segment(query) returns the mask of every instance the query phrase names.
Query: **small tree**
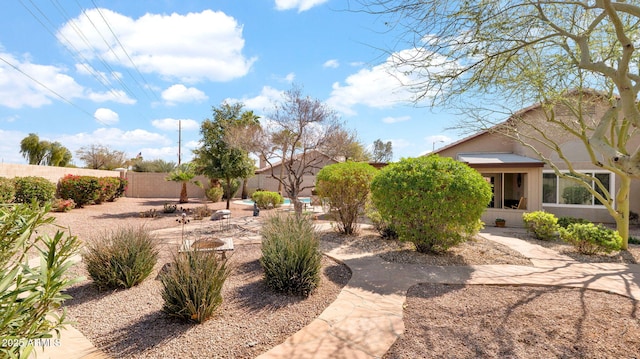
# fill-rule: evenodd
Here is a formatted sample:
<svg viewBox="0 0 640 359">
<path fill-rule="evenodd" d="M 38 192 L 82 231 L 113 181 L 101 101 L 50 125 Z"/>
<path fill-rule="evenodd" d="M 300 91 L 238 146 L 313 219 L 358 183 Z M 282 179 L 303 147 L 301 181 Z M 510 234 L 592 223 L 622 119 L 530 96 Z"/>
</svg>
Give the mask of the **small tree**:
<svg viewBox="0 0 640 359">
<path fill-rule="evenodd" d="M 194 165 L 190 163 L 184 163 L 179 166 L 173 171 L 165 178 L 168 181 L 181 182 L 181 191 L 179 201 L 179 203 L 188 203 L 187 183 L 192 183 L 202 188 L 202 184 L 198 181 L 193 179 L 197 176 Z"/>
<path fill-rule="evenodd" d="M 331 210 L 331 214 L 338 223 L 338 230 L 346 235 L 353 234 L 357 231 L 357 219 L 362 214 L 369 192 L 369 187 L 372 180 L 377 171 L 375 168 L 366 163 L 360 162 L 346 162 L 330 165 L 325 167 L 318 172 L 316 179 L 316 188 L 320 196 L 328 200 Z"/>
<path fill-rule="evenodd" d="M 89 146 L 80 148 L 76 153 L 79 159 L 84 162 L 86 168 L 108 170 L 112 170 L 121 167 L 126 167 L 128 160 L 124 151 L 113 150 L 106 146 L 93 144 Z"/>
<path fill-rule="evenodd" d="M 297 198 L 304 189 L 312 188 L 314 184 L 307 185 L 303 184 L 304 176 L 316 174 L 326 163 L 327 157 L 334 158 L 339 154 L 335 150 L 342 150 L 331 145 L 337 134 L 344 130 L 334 111 L 318 100 L 303 96 L 300 88 L 294 87 L 285 93 L 282 102 L 276 104 L 274 112 L 269 116 L 270 120 L 268 126 L 263 126 L 263 132 L 259 139 L 261 143 L 261 154 L 271 169 L 271 176 L 279 182 L 294 205 L 295 211 L 298 216 L 302 213 L 302 204 Z M 275 172 L 275 168 L 281 166 L 282 172 L 279 177 Z"/>
<path fill-rule="evenodd" d="M 248 151 L 239 144 L 230 139 L 229 133 L 234 129 L 247 127 L 251 124 L 255 124 L 258 118 L 250 112 L 242 111 L 243 105 L 223 103 L 219 108 L 213 108 L 214 120 L 205 120 L 201 125 L 201 146 L 193 151 L 195 155 L 194 161 L 197 165 L 198 171 L 202 173 L 211 179 L 224 179 L 227 188 L 231 188 L 232 180 L 239 178 L 248 178 L 255 170 L 254 162 L 248 157 Z M 227 210 L 230 206 L 230 196 L 227 196 Z"/>
<path fill-rule="evenodd" d="M 425 157 L 403 159 L 384 168 L 373 179 L 371 189 L 373 202 L 383 218 L 394 225 L 400 239 L 413 242 L 418 252 L 443 252 L 452 246 L 462 242 L 481 228 L 480 217 L 491 199 L 492 193 L 490 186 L 477 171 L 460 162 L 433 155 Z"/>
</svg>

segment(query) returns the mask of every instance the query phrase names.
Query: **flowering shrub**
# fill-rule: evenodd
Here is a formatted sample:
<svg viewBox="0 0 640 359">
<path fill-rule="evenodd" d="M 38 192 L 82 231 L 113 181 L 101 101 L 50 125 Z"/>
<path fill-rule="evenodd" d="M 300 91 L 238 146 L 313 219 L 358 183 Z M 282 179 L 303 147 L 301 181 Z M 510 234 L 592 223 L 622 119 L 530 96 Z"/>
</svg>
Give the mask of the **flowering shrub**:
<svg viewBox="0 0 640 359">
<path fill-rule="evenodd" d="M 69 174 L 61 179 L 58 184 L 58 193 L 60 198 L 67 199 L 72 199 L 78 207 L 82 208 L 84 205 L 93 203 L 98 200 L 101 193 L 102 188 L 96 177 L 88 176 L 78 176 Z"/>
<path fill-rule="evenodd" d="M 120 185 L 119 177 L 101 177 L 96 179 L 101 187 L 101 191 L 96 203 L 100 203 L 111 200 L 112 201 L 114 200 Z"/>
<path fill-rule="evenodd" d="M 107 198 L 108 203 L 109 202 L 113 202 L 118 198 L 123 197 L 126 191 L 128 184 L 128 180 L 123 178 L 117 177 L 118 185 L 114 194 L 111 198 Z"/>
<path fill-rule="evenodd" d="M 71 211 L 74 207 L 75 209 L 76 203 L 71 199 L 55 199 L 52 204 L 52 211 L 57 212 L 66 212 Z"/>
</svg>

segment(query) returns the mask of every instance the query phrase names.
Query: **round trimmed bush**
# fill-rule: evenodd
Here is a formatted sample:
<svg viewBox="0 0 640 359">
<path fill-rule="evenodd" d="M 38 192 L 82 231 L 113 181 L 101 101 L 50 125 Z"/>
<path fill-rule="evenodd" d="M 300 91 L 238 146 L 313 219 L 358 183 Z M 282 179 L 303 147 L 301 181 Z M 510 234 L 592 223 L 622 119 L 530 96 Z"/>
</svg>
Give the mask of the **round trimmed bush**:
<svg viewBox="0 0 640 359">
<path fill-rule="evenodd" d="M 383 220 L 393 224 L 401 240 L 413 242 L 418 252 L 444 252 L 450 247 L 465 241 L 482 227 L 481 216 L 491 199 L 492 193 L 490 186 L 477 171 L 463 163 L 447 158 L 432 155 L 430 156 L 404 159 L 383 168 L 374 178 L 371 185 L 371 196 L 374 206 L 379 212 Z"/>
<path fill-rule="evenodd" d="M 78 176 L 69 174 L 60 179 L 58 185 L 58 193 L 60 198 L 65 199 L 72 199 L 76 204 L 80 208 L 87 204 L 91 204 L 98 201 L 102 192 L 102 188 L 97 177 L 91 176 Z"/>
<path fill-rule="evenodd" d="M 573 245 L 580 253 L 590 255 L 602 252 L 606 253 L 610 253 L 621 249 L 622 239 L 617 231 L 605 227 L 601 224 L 595 225 L 592 223 L 574 223 L 565 228 L 560 228 L 560 235 L 563 240 Z"/>
<path fill-rule="evenodd" d="M 32 176 L 20 177 L 15 178 L 15 202 L 20 203 L 29 203 L 34 200 L 41 204 L 43 203 L 52 201 L 55 197 L 56 188 L 55 184 L 46 179 L 47 178 Z"/>
<path fill-rule="evenodd" d="M 218 186 L 219 187 L 211 187 L 207 189 L 205 193 L 207 198 L 208 199 L 212 202 L 218 202 L 222 199 L 223 193 L 224 192 L 223 188 Z"/>
<path fill-rule="evenodd" d="M 331 215 L 338 225 L 338 231 L 345 234 L 354 234 L 357 230 L 357 220 L 364 210 L 365 204 L 368 197 L 370 184 L 377 171 L 373 166 L 363 162 L 351 162 L 350 161 L 330 165 L 323 167 L 318 173 L 316 179 L 316 189 L 320 197 L 328 200 Z"/>
<path fill-rule="evenodd" d="M 522 218 L 528 232 L 533 233 L 536 238 L 542 240 L 551 240 L 555 239 L 559 229 L 557 217 L 551 213 L 543 211 L 536 211 L 529 213 L 523 213 Z"/>
<path fill-rule="evenodd" d="M 270 191 L 255 191 L 251 196 L 252 200 L 256 203 L 259 208 L 263 209 L 274 208 L 279 206 L 284 203 L 284 199 L 279 193 Z"/>
</svg>

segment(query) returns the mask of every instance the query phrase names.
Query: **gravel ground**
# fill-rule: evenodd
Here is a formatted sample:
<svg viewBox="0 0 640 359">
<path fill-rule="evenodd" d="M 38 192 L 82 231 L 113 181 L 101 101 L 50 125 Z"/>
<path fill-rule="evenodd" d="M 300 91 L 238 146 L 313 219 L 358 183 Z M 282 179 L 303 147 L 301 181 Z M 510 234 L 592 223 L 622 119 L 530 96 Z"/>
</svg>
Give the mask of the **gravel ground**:
<svg viewBox="0 0 640 359">
<path fill-rule="evenodd" d="M 613 294 L 561 288 L 441 285 L 423 284 L 409 289 L 405 309 L 405 333 L 392 347 L 385 358 L 457 358 L 474 357 L 497 358 L 567 358 L 572 357 L 605 358 L 638 358 L 640 351 L 639 303 Z M 201 325 L 187 325 L 168 318 L 162 313 L 159 282 L 152 277 L 136 288 L 106 293 L 98 292 L 87 280 L 69 290 L 75 298 L 65 303 L 71 319 L 78 321 L 77 328 L 100 348 L 119 358 L 141 357 L 150 358 L 181 357 L 236 358 L 254 357 L 279 343 L 315 318 L 333 301 L 350 276 L 349 269 L 328 260 L 324 261 L 323 284 L 315 294 L 306 300 L 273 295 L 263 288 L 259 263 L 259 245 L 250 244 L 237 247 L 232 258 L 235 268 L 224 289 L 225 302 L 218 316 Z M 323 235 L 321 245 L 325 251 L 342 243 L 355 250 L 376 253 L 386 260 L 433 265 L 510 264 L 531 265 L 527 259 L 505 247 L 479 237 L 438 256 L 415 253 L 410 244 L 380 239 L 372 230 L 362 230 L 358 237 L 347 237 L 328 232 Z M 118 226 L 143 224 L 150 229 L 176 226 L 175 215 L 161 215 L 157 218 L 140 218 L 139 212 L 152 208 L 160 210 L 166 200 L 122 198 L 116 202 L 55 214 L 57 222 L 85 241 L 93 240 L 96 233 Z M 580 261 L 607 261 L 633 263 L 640 261 L 640 246 L 631 246 L 629 253 L 592 257 L 578 256 L 567 244 L 538 241 L 516 230 L 512 235 L 555 249 Z M 237 205 L 231 207 L 233 216 L 251 216 L 251 207 Z M 208 207 L 215 209 L 224 208 L 223 202 Z M 203 205 L 195 200 L 186 207 L 195 207 Z M 82 265 L 73 269 L 82 274 Z"/>
</svg>

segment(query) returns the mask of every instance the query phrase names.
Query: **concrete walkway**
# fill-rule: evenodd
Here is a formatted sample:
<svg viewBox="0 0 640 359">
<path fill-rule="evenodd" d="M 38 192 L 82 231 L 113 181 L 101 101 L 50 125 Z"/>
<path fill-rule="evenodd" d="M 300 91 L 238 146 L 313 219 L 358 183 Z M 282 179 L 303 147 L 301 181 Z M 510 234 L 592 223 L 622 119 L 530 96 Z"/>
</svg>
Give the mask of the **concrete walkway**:
<svg viewBox="0 0 640 359">
<path fill-rule="evenodd" d="M 480 234 L 490 240 L 506 245 L 531 259 L 533 267 L 509 265 L 454 266 L 448 267 L 384 262 L 380 257 L 366 253 L 354 253 L 353 249 L 337 246 L 326 254 L 346 264 L 352 270 L 352 278 L 329 307 L 307 326 L 287 339 L 288 340 L 258 357 L 263 359 L 284 358 L 380 358 L 404 331 L 403 310 L 406 292 L 410 287 L 419 283 L 560 286 L 586 288 L 614 293 L 640 300 L 640 265 L 605 264 L 601 263 L 587 264 L 579 262 L 550 250 L 510 236 L 510 228 L 503 229 L 490 227 Z M 93 347 L 89 341 L 73 328 L 62 332 L 61 346 L 49 348 L 38 352 L 38 358 L 74 359 L 104 358 L 108 357 Z M 248 230 L 247 241 L 257 240 L 249 235 L 254 231 Z M 241 228 L 252 227 L 251 222 Z"/>
<path fill-rule="evenodd" d="M 364 254 L 358 255 L 341 247 L 334 249 L 327 254 L 342 261 L 352 269 L 352 278 L 333 303 L 312 323 L 258 358 L 380 358 L 404 331 L 402 315 L 406 292 L 410 287 L 419 283 L 524 285 L 563 286 L 585 288 L 615 293 L 640 300 L 640 265 L 604 264 L 583 264 L 545 248 L 506 235 L 507 231 L 490 227 L 480 234 L 488 239 L 504 244 L 530 258 L 534 266 L 494 265 L 445 267 L 390 263 L 383 261 L 380 257 Z"/>
</svg>

